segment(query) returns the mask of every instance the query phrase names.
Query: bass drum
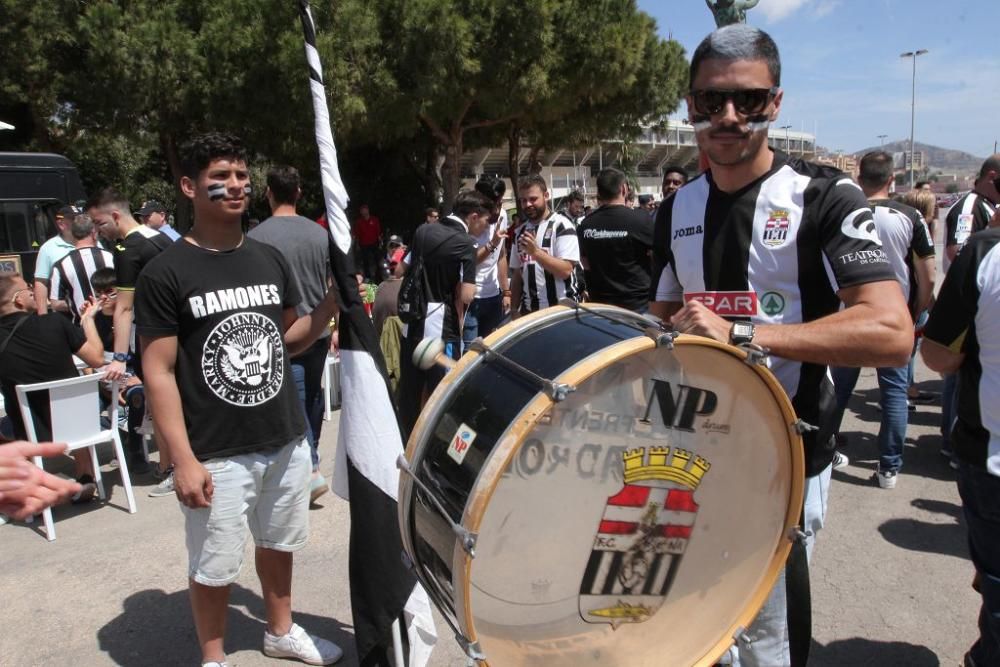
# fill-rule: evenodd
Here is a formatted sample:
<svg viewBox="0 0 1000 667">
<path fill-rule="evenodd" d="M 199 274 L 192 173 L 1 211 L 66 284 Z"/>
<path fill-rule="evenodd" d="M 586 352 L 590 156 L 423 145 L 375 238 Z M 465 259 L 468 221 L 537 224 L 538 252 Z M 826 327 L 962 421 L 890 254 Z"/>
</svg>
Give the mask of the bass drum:
<svg viewBox="0 0 1000 667">
<path fill-rule="evenodd" d="M 494 333 L 484 342 L 493 352 L 468 352 L 434 391 L 411 435 L 406 454 L 411 475 L 400 475 L 399 509 L 403 546 L 432 599 L 468 644 L 469 654 L 493 666 L 614 665 L 711 665 L 726 651 L 764 602 L 786 558 L 801 509 L 804 477 L 802 447 L 790 401 L 761 359 L 749 359 L 743 350 L 693 336 L 656 337 L 645 318 L 615 307 L 590 305 L 586 308 L 555 307 L 528 316 Z M 572 390 L 564 397 L 532 375 L 554 379 Z"/>
</svg>

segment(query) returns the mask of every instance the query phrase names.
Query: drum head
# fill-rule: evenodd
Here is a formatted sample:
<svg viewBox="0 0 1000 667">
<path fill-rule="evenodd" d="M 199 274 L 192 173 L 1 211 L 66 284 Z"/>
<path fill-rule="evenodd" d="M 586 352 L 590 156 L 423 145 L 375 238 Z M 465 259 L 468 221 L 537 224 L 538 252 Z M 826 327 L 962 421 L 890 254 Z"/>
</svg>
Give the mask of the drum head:
<svg viewBox="0 0 1000 667">
<path fill-rule="evenodd" d="M 627 340 L 574 367 L 560 379 L 578 386 L 566 401 L 553 404 L 541 396 L 528 406 L 495 450 L 495 459 L 478 480 L 463 523 L 480 534 L 475 557 L 456 573 L 458 619 L 480 644 L 491 665 L 710 665 L 722 654 L 763 603 L 788 554 L 788 530 L 797 523 L 802 500 L 802 444 L 793 427 L 794 412 L 776 380 L 763 368 L 746 364 L 741 351 L 703 339 L 681 336 L 673 350 L 654 348 L 651 339 Z"/>
</svg>

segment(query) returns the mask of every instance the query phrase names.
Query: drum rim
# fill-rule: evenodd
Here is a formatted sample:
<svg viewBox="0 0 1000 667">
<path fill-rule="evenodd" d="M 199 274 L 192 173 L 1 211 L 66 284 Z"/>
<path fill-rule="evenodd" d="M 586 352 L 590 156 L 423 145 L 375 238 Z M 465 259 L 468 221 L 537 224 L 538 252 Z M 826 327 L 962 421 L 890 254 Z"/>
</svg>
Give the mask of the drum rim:
<svg viewBox="0 0 1000 667">
<path fill-rule="evenodd" d="M 789 397 L 772 372 L 765 365 L 753 363 L 749 365 L 764 382 L 777 402 L 786 422 L 790 445 L 792 476 L 783 530 L 786 539 L 779 541 L 761 580 L 745 608 L 712 648 L 692 667 L 707 667 L 714 664 L 731 646 L 738 631 L 747 627 L 763 606 L 784 566 L 792 546 L 791 535 L 801 516 L 805 484 L 804 472 L 805 468 L 802 439 L 795 426 L 797 418 Z M 541 391 L 525 405 L 512 425 L 497 443 L 490 458 L 479 473 L 463 512 L 462 526 L 477 534 L 486 510 L 506 468 L 518 453 L 526 438 L 554 402 Z M 642 336 L 621 341 L 579 361 L 561 374 L 556 381 L 577 386 L 611 364 L 656 346 L 651 338 Z M 453 557 L 454 606 L 458 623 L 469 640 L 475 642 L 479 640 L 471 610 L 471 572 L 473 561 L 456 541 Z M 748 355 L 745 350 L 700 336 L 679 335 L 673 344 L 684 346 L 692 345 L 719 349 L 745 362 Z"/>
</svg>

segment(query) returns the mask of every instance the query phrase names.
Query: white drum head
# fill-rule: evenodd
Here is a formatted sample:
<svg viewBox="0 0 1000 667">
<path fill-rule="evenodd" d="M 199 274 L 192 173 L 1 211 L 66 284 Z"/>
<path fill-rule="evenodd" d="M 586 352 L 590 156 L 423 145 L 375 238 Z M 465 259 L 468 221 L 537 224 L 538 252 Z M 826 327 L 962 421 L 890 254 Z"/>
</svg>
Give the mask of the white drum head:
<svg viewBox="0 0 1000 667">
<path fill-rule="evenodd" d="M 501 477 L 484 473 L 474 490 L 481 502 L 470 502 L 465 523 L 479 533 L 476 557 L 457 577 L 466 594 L 456 601 L 460 618 L 479 642 L 490 665 L 710 665 L 732 642 L 732 635 L 751 620 L 773 584 L 788 552 L 787 530 L 797 522 L 802 492 L 802 445 L 792 426 L 794 415 L 786 397 L 769 372 L 746 364 L 730 347 L 682 336 L 674 350 L 652 349 L 648 338 L 625 342 L 565 373 L 580 378 L 577 390 L 535 422 L 530 405 L 494 452 L 509 459 Z"/>
</svg>

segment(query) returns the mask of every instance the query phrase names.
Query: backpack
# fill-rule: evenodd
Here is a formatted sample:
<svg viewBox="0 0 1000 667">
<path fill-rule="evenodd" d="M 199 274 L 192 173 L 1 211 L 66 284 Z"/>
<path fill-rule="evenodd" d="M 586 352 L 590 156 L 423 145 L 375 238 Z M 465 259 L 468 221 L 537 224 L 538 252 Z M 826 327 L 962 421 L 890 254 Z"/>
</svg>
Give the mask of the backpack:
<svg viewBox="0 0 1000 667">
<path fill-rule="evenodd" d="M 430 295 L 430 287 L 424 267 L 424 253 L 422 248 L 417 248 L 416 238 L 414 246 L 411 250 L 412 263 L 408 266 L 399 289 L 397 305 L 397 313 L 401 321 L 405 324 L 409 324 L 421 321 L 426 317 L 428 300 Z M 434 248 L 431 252 L 441 247 L 447 238 Z"/>
</svg>

